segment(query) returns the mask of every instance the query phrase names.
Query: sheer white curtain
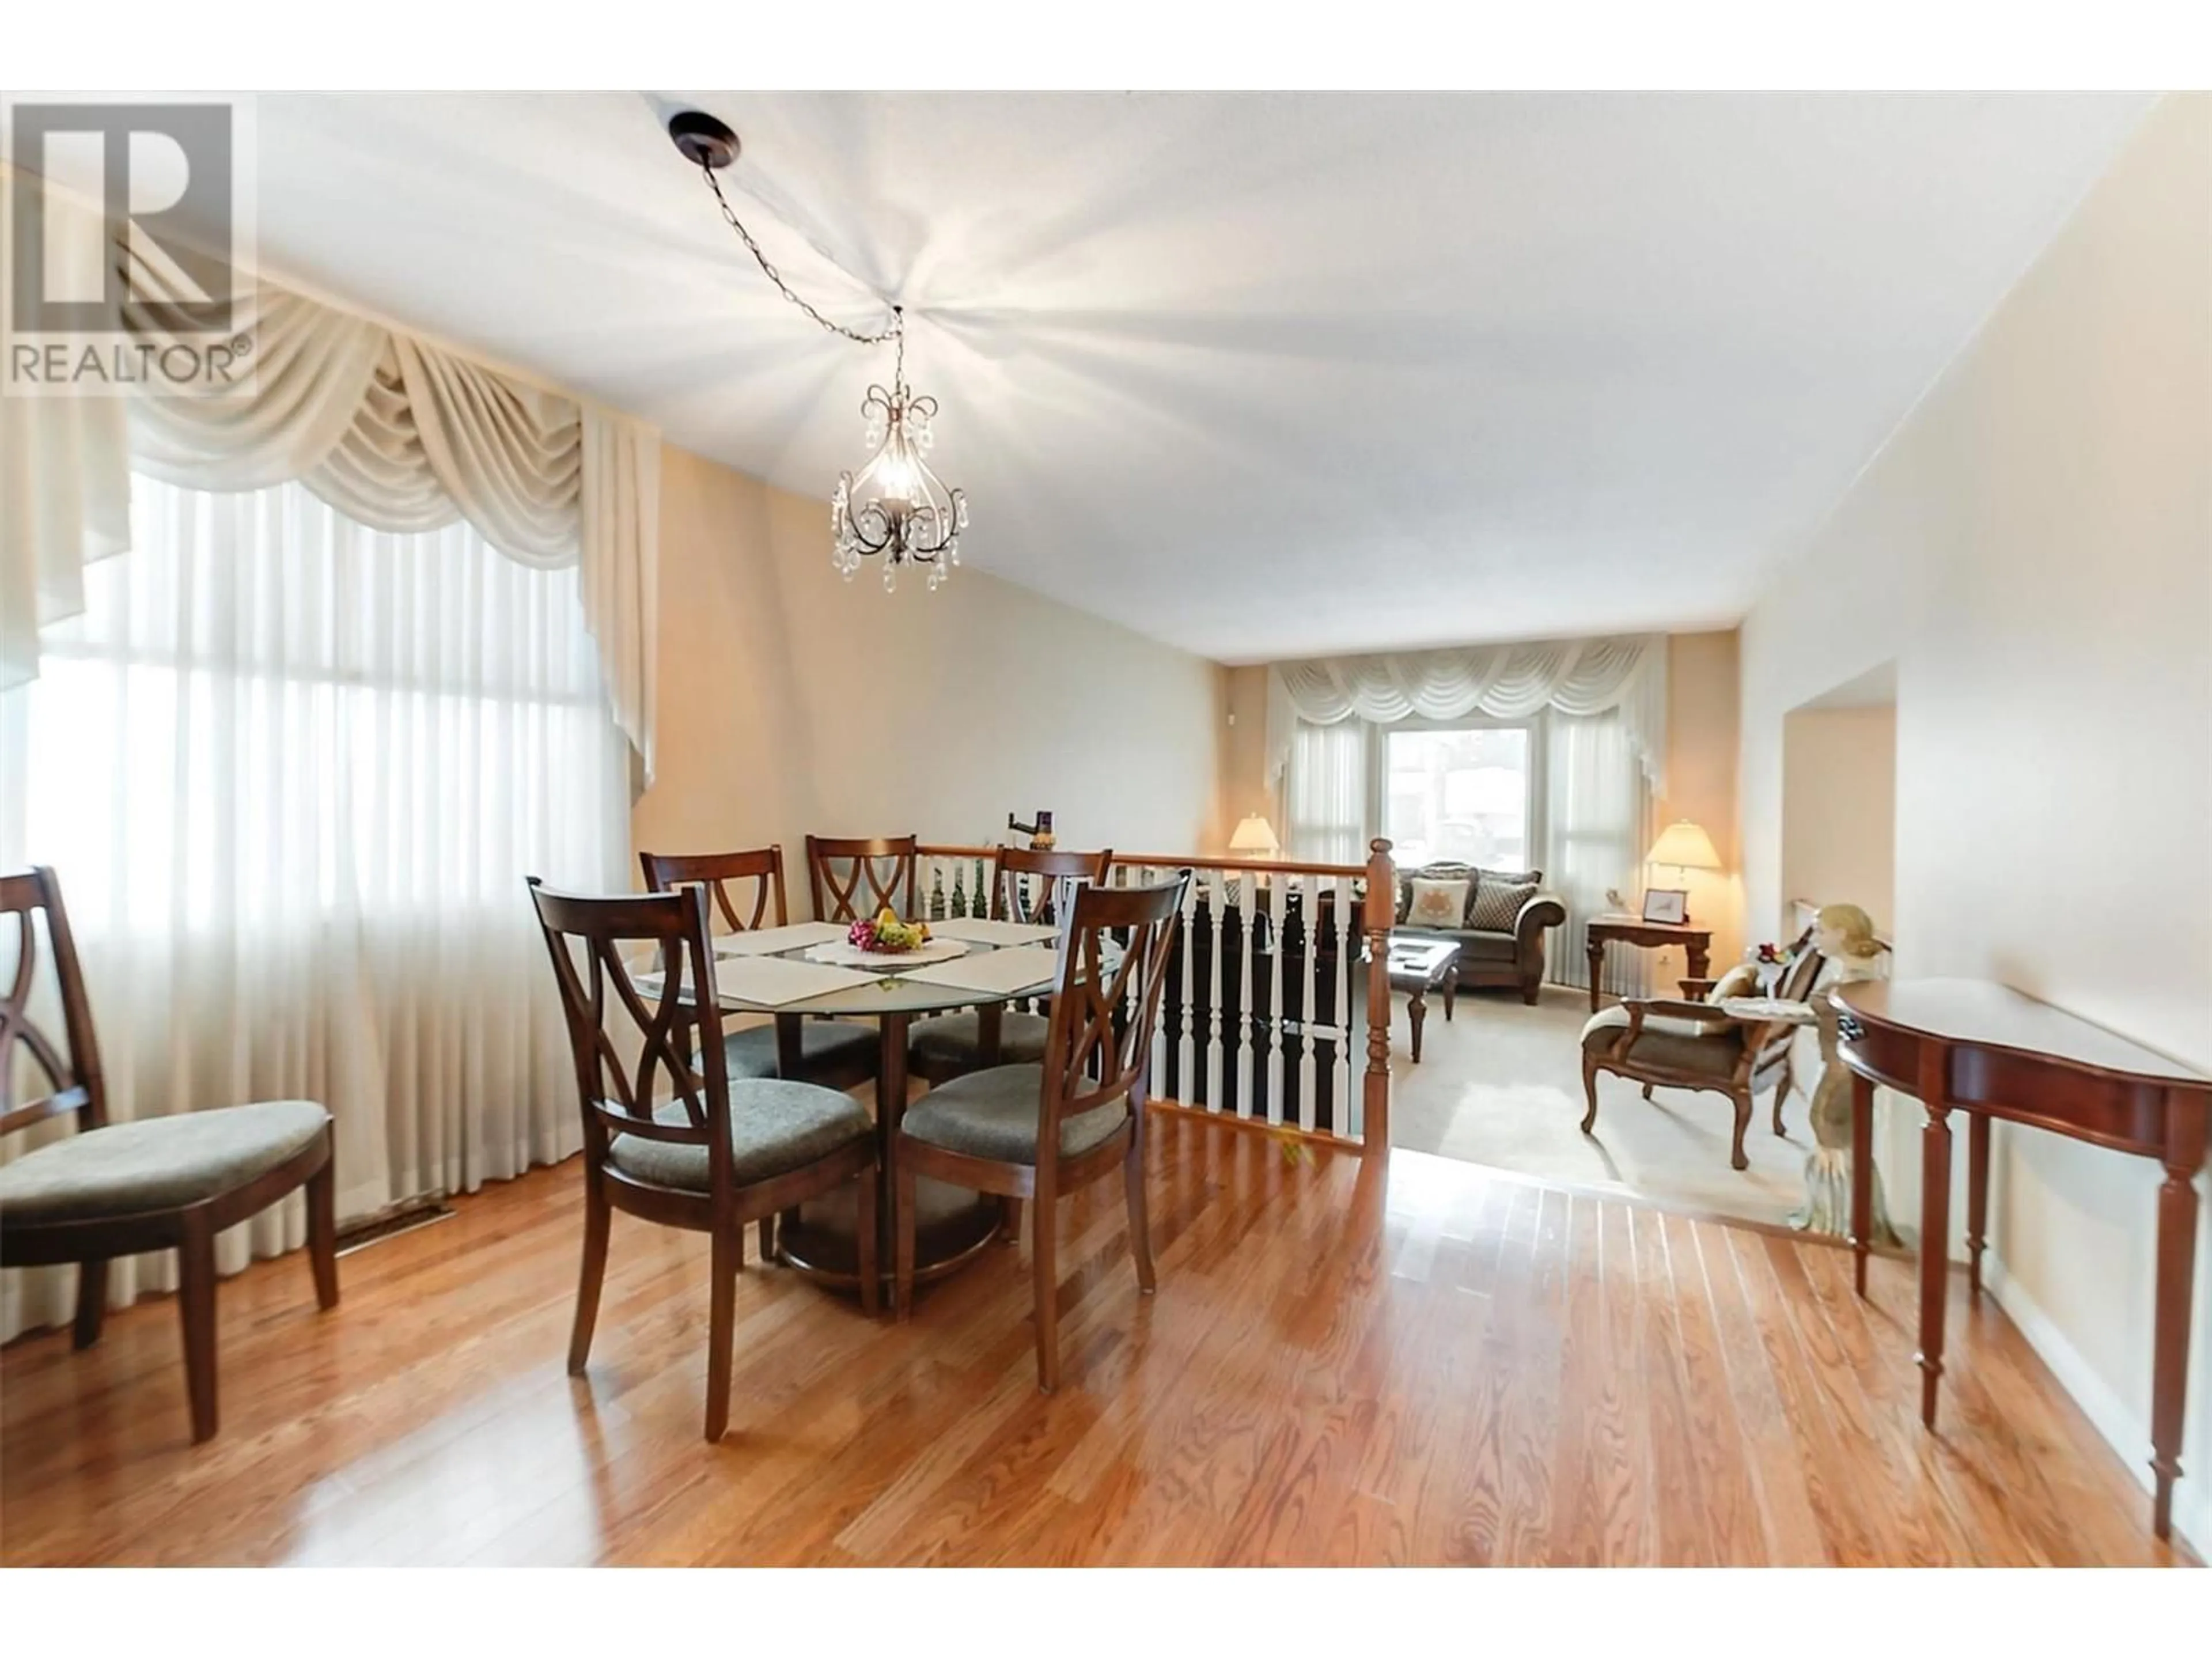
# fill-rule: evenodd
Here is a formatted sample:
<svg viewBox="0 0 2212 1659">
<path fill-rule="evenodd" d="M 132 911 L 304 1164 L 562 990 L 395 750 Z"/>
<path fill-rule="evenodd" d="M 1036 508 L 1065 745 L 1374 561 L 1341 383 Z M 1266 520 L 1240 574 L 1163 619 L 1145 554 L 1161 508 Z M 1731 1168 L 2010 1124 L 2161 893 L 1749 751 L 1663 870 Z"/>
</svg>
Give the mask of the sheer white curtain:
<svg viewBox="0 0 2212 1659">
<path fill-rule="evenodd" d="M 1547 886 L 1562 896 L 1568 912 L 1567 924 L 1555 933 L 1547 960 L 1547 977 L 1556 982 L 1587 987 L 1586 924 L 1590 917 L 1616 908 L 1605 898 L 1610 888 L 1632 904 L 1639 890 L 1638 870 L 1648 833 L 1650 791 L 1621 710 L 1576 717 L 1552 708 L 1541 717 L 1543 784 L 1537 840 Z M 1607 989 L 1630 995 L 1644 994 L 1646 952 L 1617 951 L 1608 953 Z"/>
<path fill-rule="evenodd" d="M 134 479 L 132 550 L 85 568 L 85 613 L 43 630 L 40 678 L 0 696 L 0 866 L 48 862 L 59 871 L 86 970 L 114 1118 L 126 1120 L 257 1098 L 314 1097 L 335 1114 L 342 1215 L 357 1215 L 422 1193 L 465 1190 L 575 1150 L 574 1077 L 553 987 L 522 884 L 526 872 L 580 888 L 628 888 L 628 762 L 582 615 L 578 569 L 533 569 L 501 555 L 465 523 L 415 535 L 369 531 L 293 483 L 249 494 L 208 494 Z M 67 1317 L 70 1270 L 0 1273 L 0 1335 Z M 297 1199 L 223 1240 L 225 1269 L 301 1241 Z M 170 1282 L 168 1261 L 119 1262 L 110 1285 L 118 1302 Z"/>
<path fill-rule="evenodd" d="M 1367 858 L 1370 813 L 1370 728 L 1364 721 L 1349 720 L 1331 725 L 1300 724 L 1296 730 L 1285 776 L 1287 848 L 1292 859 L 1319 863 L 1364 864 Z"/>
</svg>

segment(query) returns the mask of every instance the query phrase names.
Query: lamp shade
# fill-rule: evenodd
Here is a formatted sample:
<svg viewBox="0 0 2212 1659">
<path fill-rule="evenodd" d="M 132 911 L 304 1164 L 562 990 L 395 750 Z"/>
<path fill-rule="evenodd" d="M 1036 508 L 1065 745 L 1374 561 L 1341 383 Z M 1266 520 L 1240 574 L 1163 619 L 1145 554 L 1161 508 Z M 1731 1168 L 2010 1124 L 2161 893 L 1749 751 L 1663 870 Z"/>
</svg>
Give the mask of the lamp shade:
<svg viewBox="0 0 2212 1659">
<path fill-rule="evenodd" d="M 1711 838 L 1704 828 L 1687 819 L 1680 819 L 1666 827 L 1654 842 L 1645 858 L 1648 863 L 1688 869 L 1717 870 L 1724 867 Z"/>
<path fill-rule="evenodd" d="M 1229 842 L 1229 850 L 1237 853 L 1273 854 L 1279 851 L 1279 843 L 1269 823 L 1262 816 L 1252 815 L 1245 817 L 1237 825 Z"/>
</svg>

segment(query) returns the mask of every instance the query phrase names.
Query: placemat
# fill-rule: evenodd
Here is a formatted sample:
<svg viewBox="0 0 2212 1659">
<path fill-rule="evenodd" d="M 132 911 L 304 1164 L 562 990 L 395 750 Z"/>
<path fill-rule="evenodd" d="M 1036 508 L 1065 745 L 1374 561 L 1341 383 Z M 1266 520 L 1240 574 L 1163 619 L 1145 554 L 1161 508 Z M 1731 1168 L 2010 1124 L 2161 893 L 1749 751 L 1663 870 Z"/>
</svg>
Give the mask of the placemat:
<svg viewBox="0 0 2212 1659">
<path fill-rule="evenodd" d="M 1012 922 L 977 918 L 951 918 L 930 923 L 933 933 L 944 938 L 965 939 L 1000 947 L 1054 942 L 1059 935 L 1054 926 Z"/>
<path fill-rule="evenodd" d="M 714 946 L 720 957 L 766 956 L 828 940 L 843 940 L 848 932 L 847 925 L 815 921 L 809 921 L 744 932 L 717 938 Z"/>
<path fill-rule="evenodd" d="M 775 1006 L 872 983 L 881 975 L 853 969 L 795 960 L 779 957 L 738 957 L 716 963 L 716 988 L 721 995 L 765 1006 Z"/>
<path fill-rule="evenodd" d="M 1042 945 L 973 955 L 948 963 L 925 965 L 902 976 L 908 979 L 969 990 L 1009 995 L 1052 983 L 1058 973 L 1058 952 Z"/>
</svg>

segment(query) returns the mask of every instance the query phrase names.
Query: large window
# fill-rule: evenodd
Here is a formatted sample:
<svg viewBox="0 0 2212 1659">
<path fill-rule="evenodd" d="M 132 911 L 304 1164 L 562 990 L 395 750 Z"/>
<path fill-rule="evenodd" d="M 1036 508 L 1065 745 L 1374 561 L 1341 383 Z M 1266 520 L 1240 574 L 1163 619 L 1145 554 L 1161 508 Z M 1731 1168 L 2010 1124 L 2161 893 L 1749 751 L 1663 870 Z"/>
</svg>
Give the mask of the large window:
<svg viewBox="0 0 2212 1659">
<path fill-rule="evenodd" d="M 1443 730 L 1401 729 L 1388 732 L 1382 833 L 1393 842 L 1394 855 L 1402 868 L 1448 860 L 1498 870 L 1526 870 L 1531 863 L 1532 743 L 1529 727 L 1502 726 Z"/>
<path fill-rule="evenodd" d="M 52 863 L 61 878 L 94 1011 L 110 1110 L 123 1121 L 248 1100 L 312 1098 L 334 1115 L 341 1214 L 358 1216 L 423 1193 L 459 1191 L 573 1152 L 580 1137 L 572 1058 L 524 878 L 590 891 L 628 887 L 628 757 L 607 708 L 573 569 L 534 569 L 508 559 L 465 524 L 404 536 L 368 530 L 292 483 L 249 494 L 206 495 L 140 477 L 134 487 L 131 549 L 86 568 L 84 612 L 42 631 L 40 677 L 0 696 L 0 865 Z M 64 1269 L 0 1274 L 0 1335 L 66 1317 L 74 1278 Z M 297 1208 L 279 1206 L 224 1237 L 225 1268 L 299 1242 Z M 170 1279 L 168 1257 L 118 1262 L 110 1291 L 120 1297 Z"/>
</svg>

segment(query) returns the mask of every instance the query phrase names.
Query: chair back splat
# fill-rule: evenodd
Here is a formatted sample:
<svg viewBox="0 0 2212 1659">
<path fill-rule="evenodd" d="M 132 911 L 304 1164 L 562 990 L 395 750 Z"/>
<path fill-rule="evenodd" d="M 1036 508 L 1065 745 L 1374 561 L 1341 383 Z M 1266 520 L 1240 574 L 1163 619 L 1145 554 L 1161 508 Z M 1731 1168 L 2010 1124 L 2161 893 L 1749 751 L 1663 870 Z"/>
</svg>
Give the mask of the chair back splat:
<svg viewBox="0 0 2212 1659">
<path fill-rule="evenodd" d="M 827 922 L 848 922 L 874 916 L 886 904 L 902 918 L 916 915 L 916 863 L 919 842 L 916 836 L 865 839 L 809 836 L 806 840 L 810 885 L 816 918 Z"/>
<path fill-rule="evenodd" d="M 710 1166 L 727 1158 L 728 1083 L 722 1066 L 695 1065 L 693 1054 L 721 1053 L 720 1018 L 716 1001 L 706 886 L 626 896 L 583 896 L 556 891 L 531 877 L 530 888 L 558 986 L 574 1056 L 586 1135 L 595 1164 L 604 1160 L 606 1139 L 616 1133 L 708 1147 Z M 611 1003 L 627 1013 L 639 1036 L 634 1048 L 609 1030 Z M 656 1115 L 656 1095 L 663 1074 L 684 1121 Z M 641 968 L 660 973 L 659 987 L 648 994 L 636 982 Z M 657 946 L 650 954 L 638 949 L 626 960 L 623 947 Z M 690 1036 L 693 1025 L 700 1028 L 696 1050 Z"/>
<path fill-rule="evenodd" d="M 1050 923 L 1064 914 L 1071 894 L 1082 885 L 1102 885 L 1107 879 L 1113 857 L 1110 848 L 1094 853 L 1057 849 L 1037 850 L 1002 845 L 996 849 L 989 913 L 994 921 Z M 1030 878 L 1038 878 L 1039 885 L 1033 890 Z"/>
<path fill-rule="evenodd" d="M 741 851 L 694 854 L 640 854 L 640 863 L 648 890 L 664 891 L 695 882 L 708 888 L 715 912 L 730 932 L 742 932 L 788 924 L 785 872 L 780 846 Z"/>
<path fill-rule="evenodd" d="M 50 867 L 0 875 L 0 1135 L 55 1117 L 82 1112 L 79 1129 L 98 1128 L 106 1122 L 106 1102 L 96 1042 L 82 975 L 58 880 Z M 63 1016 L 62 1045 L 30 1018 L 28 1006 L 38 975 L 42 932 L 51 955 Z M 45 1081 L 46 1093 L 23 1102 L 15 1099 L 19 1049 L 27 1050 Z"/>
<path fill-rule="evenodd" d="M 1171 882 L 1133 888 L 1085 887 L 1077 892 L 1063 941 L 1060 981 L 1053 1005 L 1044 1073 L 1047 1117 L 1040 1127 L 1040 1145 L 1055 1146 L 1059 1121 L 1137 1091 L 1144 1081 L 1176 921 L 1191 872 L 1183 871 Z M 1109 963 L 1109 945 L 1118 938 L 1121 951 L 1117 964 Z"/>
</svg>

